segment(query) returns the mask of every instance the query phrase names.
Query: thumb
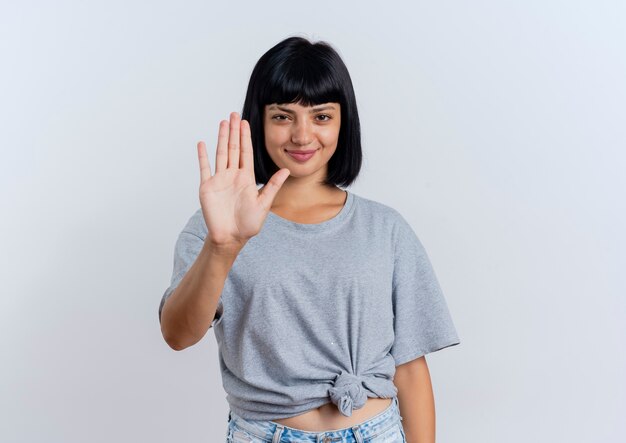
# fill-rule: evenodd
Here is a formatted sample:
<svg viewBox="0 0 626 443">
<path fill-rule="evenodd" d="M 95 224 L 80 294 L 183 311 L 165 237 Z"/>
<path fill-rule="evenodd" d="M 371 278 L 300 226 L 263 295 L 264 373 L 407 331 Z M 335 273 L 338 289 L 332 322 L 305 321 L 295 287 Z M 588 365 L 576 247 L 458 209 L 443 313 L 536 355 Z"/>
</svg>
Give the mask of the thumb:
<svg viewBox="0 0 626 443">
<path fill-rule="evenodd" d="M 264 185 L 260 191 L 258 199 L 259 199 L 263 207 L 269 210 L 274 199 L 283 184 L 289 176 L 290 172 L 288 168 L 283 168 L 278 171 L 274 173 L 266 185 Z"/>
</svg>

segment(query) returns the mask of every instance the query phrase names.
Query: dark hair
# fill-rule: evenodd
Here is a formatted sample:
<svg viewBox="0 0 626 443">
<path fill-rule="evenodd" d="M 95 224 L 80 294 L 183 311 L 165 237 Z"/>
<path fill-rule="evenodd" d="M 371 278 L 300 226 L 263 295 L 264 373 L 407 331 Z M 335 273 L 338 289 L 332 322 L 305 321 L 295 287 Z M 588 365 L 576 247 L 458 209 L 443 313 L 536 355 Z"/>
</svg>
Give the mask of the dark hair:
<svg viewBox="0 0 626 443">
<path fill-rule="evenodd" d="M 276 103 L 299 103 L 305 107 L 330 102 L 340 103 L 341 121 L 337 148 L 328 162 L 328 174 L 323 184 L 348 187 L 358 176 L 362 162 L 360 127 L 355 95 L 347 68 L 338 53 L 327 43 L 322 41 L 315 43 L 301 37 L 289 37 L 275 45 L 258 60 L 251 74 L 241 117 L 250 123 L 252 141 L 254 149 L 254 171 L 257 184 L 265 184 L 279 168 L 272 160 L 267 152 L 265 144 L 263 113 L 265 105 Z"/>
</svg>

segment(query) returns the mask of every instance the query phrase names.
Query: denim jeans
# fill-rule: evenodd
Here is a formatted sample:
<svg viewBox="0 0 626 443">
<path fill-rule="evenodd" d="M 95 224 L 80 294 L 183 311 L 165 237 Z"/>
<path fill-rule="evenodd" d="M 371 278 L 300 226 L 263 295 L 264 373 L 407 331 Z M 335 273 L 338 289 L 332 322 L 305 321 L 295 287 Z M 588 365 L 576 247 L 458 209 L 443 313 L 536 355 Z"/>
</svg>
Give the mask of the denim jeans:
<svg viewBox="0 0 626 443">
<path fill-rule="evenodd" d="M 229 416 L 227 436 L 227 443 L 302 443 L 306 442 L 321 443 L 406 443 L 399 407 L 398 400 L 395 396 L 390 405 L 383 411 L 368 420 L 347 428 L 317 432 L 306 431 L 286 426 L 273 421 L 257 420 L 246 420 L 230 411 Z"/>
</svg>

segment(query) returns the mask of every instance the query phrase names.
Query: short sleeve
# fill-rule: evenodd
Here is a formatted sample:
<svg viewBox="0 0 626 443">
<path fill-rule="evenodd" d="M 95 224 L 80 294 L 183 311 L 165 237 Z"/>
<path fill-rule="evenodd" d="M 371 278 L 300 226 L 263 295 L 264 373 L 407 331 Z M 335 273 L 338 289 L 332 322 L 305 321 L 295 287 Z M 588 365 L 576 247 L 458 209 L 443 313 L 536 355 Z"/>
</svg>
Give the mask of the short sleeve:
<svg viewBox="0 0 626 443">
<path fill-rule="evenodd" d="M 425 249 L 410 225 L 400 216 L 395 230 L 392 296 L 394 316 L 394 343 L 390 351 L 397 366 L 432 352 L 461 343 L 454 325 L 445 299 Z"/>
<path fill-rule="evenodd" d="M 162 296 L 158 311 L 159 321 L 161 323 L 161 314 L 166 301 L 171 295 L 179 284 L 188 270 L 189 270 L 195 261 L 203 247 L 207 232 L 206 226 L 200 209 L 194 213 L 178 236 L 174 247 L 173 266 L 169 287 L 165 291 Z M 211 328 L 219 319 L 223 308 L 220 299 L 214 321 L 210 325 Z"/>
</svg>

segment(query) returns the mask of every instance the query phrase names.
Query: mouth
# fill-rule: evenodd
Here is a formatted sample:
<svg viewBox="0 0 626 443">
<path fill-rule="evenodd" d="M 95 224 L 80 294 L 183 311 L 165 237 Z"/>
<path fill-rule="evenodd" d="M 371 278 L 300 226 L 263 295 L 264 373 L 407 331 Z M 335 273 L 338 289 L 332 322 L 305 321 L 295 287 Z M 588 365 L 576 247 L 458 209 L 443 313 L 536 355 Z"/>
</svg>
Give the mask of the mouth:
<svg viewBox="0 0 626 443">
<path fill-rule="evenodd" d="M 287 152 L 292 153 L 305 154 L 309 154 L 314 152 L 318 150 L 317 149 L 307 150 L 288 150 L 286 149 Z"/>
<path fill-rule="evenodd" d="M 314 156 L 317 151 L 317 149 L 313 150 L 285 150 L 292 158 L 299 162 L 304 162 L 308 160 L 312 157 Z"/>
</svg>

